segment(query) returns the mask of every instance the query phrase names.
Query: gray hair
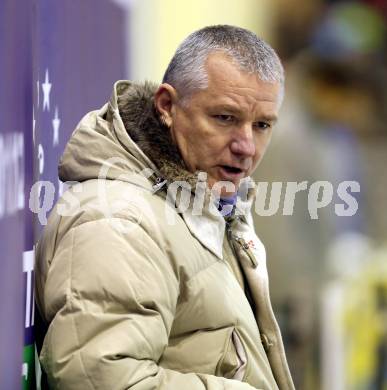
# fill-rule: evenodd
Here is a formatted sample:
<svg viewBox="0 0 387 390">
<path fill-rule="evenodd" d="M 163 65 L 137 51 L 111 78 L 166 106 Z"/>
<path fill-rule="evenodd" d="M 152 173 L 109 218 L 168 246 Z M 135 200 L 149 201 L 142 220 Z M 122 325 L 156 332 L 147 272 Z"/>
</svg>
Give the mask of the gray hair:
<svg viewBox="0 0 387 390">
<path fill-rule="evenodd" d="M 272 47 L 260 38 L 250 31 L 239 27 L 228 25 L 218 25 L 205 27 L 190 34 L 179 46 L 169 64 L 163 78 L 163 83 L 167 83 L 173 86 L 183 100 L 189 97 L 198 89 L 205 89 L 208 84 L 208 79 L 205 67 L 206 60 L 210 54 L 216 51 L 224 52 L 243 70 L 249 73 L 255 73 L 263 81 L 281 84 L 281 100 L 282 100 L 284 80 L 284 71 L 280 59 Z"/>
</svg>

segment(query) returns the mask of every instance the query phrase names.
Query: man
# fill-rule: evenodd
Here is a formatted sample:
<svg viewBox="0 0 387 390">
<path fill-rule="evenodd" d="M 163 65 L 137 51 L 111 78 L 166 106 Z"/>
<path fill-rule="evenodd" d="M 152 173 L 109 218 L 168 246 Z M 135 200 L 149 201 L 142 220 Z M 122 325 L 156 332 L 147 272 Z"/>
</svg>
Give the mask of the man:
<svg viewBox="0 0 387 390">
<path fill-rule="evenodd" d="M 66 192 L 53 211 L 37 250 L 36 293 L 39 311 L 47 327 L 40 358 L 51 389 L 209 389 L 293 389 L 280 335 L 270 304 L 264 247 L 254 233 L 250 210 L 254 192 L 250 177 L 268 146 L 283 94 L 283 69 L 274 50 L 248 30 L 230 26 L 211 26 L 192 33 L 178 48 L 159 87 L 122 81 L 115 84 L 111 101 L 101 109 L 85 116 L 67 145 L 59 167 L 61 180 L 80 182 Z"/>
</svg>

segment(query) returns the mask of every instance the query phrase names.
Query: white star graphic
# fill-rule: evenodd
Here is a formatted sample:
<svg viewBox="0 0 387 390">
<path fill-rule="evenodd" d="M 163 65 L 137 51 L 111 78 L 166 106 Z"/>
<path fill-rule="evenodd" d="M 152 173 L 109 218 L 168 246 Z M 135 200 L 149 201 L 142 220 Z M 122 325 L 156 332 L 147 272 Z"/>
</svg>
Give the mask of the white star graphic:
<svg viewBox="0 0 387 390">
<path fill-rule="evenodd" d="M 44 150 L 42 145 L 40 143 L 38 146 L 38 160 L 39 174 L 41 175 L 43 173 L 44 169 Z M 40 191 L 39 192 L 40 194 Z"/>
<path fill-rule="evenodd" d="M 50 109 L 50 102 L 49 97 L 52 85 L 49 81 L 49 76 L 48 69 L 46 69 L 45 77 L 45 81 L 44 82 L 41 86 L 42 86 L 43 94 L 43 111 L 47 108 L 48 112 Z"/>
<path fill-rule="evenodd" d="M 53 121 L 52 119 L 53 133 L 53 146 L 54 146 L 58 145 L 59 141 L 59 134 L 60 120 L 58 114 L 58 107 L 56 107 L 55 110 L 55 115 Z"/>
</svg>

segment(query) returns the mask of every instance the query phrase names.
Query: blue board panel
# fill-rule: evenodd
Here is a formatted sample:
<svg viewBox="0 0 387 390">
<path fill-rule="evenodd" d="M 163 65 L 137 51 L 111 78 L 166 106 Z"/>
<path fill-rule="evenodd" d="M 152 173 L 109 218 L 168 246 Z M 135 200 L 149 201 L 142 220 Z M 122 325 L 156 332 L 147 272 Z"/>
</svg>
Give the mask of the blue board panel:
<svg viewBox="0 0 387 390">
<path fill-rule="evenodd" d="M 0 268 L 0 347 L 0 389 L 19 389 L 22 382 L 21 378 L 25 306 L 25 287 L 23 271 L 23 252 L 26 246 L 26 230 L 32 238 L 31 225 L 27 228 L 26 219 L 25 200 L 27 183 L 32 180 L 32 146 L 31 142 L 32 94 L 32 69 L 31 26 L 31 7 L 27 0 L 2 0 L 0 4 L 0 72 L 1 76 L 0 89 Z"/>
<path fill-rule="evenodd" d="M 99 108 L 110 97 L 113 81 L 127 77 L 126 60 L 126 14 L 114 1 L 104 0 L 55 1 L 51 0 L 2 0 L 0 4 L 0 72 L 2 76 L 0 92 L 0 317 L 1 324 L 0 331 L 0 389 L 35 388 L 34 361 L 35 323 L 33 297 L 33 249 L 42 229 L 36 214 L 29 209 L 30 191 L 32 186 L 41 179 L 53 183 L 54 199 L 58 199 L 60 188 L 57 173 L 58 160 L 76 124 L 87 111 Z"/>
</svg>

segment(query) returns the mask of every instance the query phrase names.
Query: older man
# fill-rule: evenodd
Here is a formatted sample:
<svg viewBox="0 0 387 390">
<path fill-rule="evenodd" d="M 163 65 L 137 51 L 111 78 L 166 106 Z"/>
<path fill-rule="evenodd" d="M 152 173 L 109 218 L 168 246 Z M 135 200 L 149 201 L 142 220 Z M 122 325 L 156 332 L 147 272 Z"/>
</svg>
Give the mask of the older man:
<svg viewBox="0 0 387 390">
<path fill-rule="evenodd" d="M 119 81 L 115 85 L 111 101 L 101 109 L 85 116 L 67 145 L 59 169 L 61 180 L 80 182 L 66 192 L 53 211 L 37 250 L 36 281 L 38 308 L 47 328 L 40 356 L 51 389 L 209 389 L 293 389 L 279 330 L 270 305 L 264 247 L 255 234 L 251 221 L 250 209 L 255 187 L 249 177 L 263 156 L 269 143 L 283 93 L 283 68 L 274 50 L 250 31 L 230 26 L 211 26 L 192 33 L 177 49 L 160 86 Z"/>
</svg>

